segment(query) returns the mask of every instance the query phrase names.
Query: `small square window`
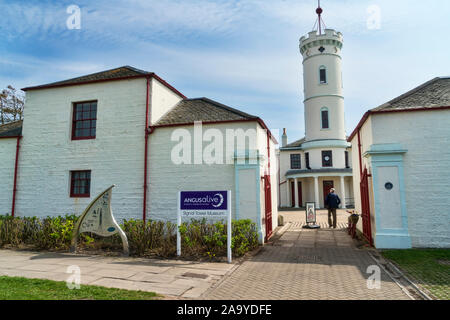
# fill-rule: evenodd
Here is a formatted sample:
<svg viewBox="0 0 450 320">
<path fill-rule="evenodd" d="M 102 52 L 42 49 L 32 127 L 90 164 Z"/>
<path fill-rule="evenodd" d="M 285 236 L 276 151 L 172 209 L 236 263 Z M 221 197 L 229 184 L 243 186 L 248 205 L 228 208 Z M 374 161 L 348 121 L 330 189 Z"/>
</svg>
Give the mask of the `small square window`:
<svg viewBox="0 0 450 320">
<path fill-rule="evenodd" d="M 291 169 L 301 169 L 301 155 L 299 154 L 292 154 L 290 155 L 291 159 Z"/>
<path fill-rule="evenodd" d="M 72 138 L 72 140 L 95 139 L 96 137 L 96 131 L 97 109 L 97 101 L 91 101 L 93 102 L 74 103 L 73 108 Z"/>
<path fill-rule="evenodd" d="M 91 173 L 91 171 L 71 171 L 70 176 L 71 174 L 71 180 L 70 197 L 75 198 L 89 198 L 90 196 Z"/>
</svg>

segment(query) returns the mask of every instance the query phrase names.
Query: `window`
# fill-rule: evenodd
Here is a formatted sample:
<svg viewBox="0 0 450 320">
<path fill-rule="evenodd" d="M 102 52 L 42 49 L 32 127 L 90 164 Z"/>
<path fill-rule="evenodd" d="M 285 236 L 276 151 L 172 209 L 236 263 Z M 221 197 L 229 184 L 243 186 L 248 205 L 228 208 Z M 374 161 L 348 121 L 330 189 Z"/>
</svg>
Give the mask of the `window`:
<svg viewBox="0 0 450 320">
<path fill-rule="evenodd" d="M 325 66 L 321 66 L 319 69 L 319 72 L 320 84 L 325 84 L 327 83 L 327 79 L 326 68 Z"/>
<path fill-rule="evenodd" d="M 306 167 L 307 169 L 311 169 L 310 166 L 309 155 L 308 151 L 306 154 L 305 152 Z"/>
<path fill-rule="evenodd" d="M 349 163 L 349 155 L 348 151 L 345 151 L 345 164 L 346 168 L 350 168 Z"/>
<path fill-rule="evenodd" d="M 324 129 L 329 129 L 329 112 L 327 108 L 322 108 L 321 111 L 321 128 Z"/>
<path fill-rule="evenodd" d="M 71 180 L 70 197 L 79 198 L 89 198 L 90 196 L 91 173 L 91 171 L 71 171 Z"/>
<path fill-rule="evenodd" d="M 322 151 L 322 166 L 325 167 L 331 167 L 333 166 L 332 159 L 332 151 Z"/>
<path fill-rule="evenodd" d="M 72 140 L 95 139 L 96 135 L 96 129 L 97 107 L 97 101 L 90 102 L 74 103 L 73 112 L 72 135 Z"/>
<path fill-rule="evenodd" d="M 290 155 L 291 159 L 291 169 L 301 169 L 301 154 L 292 154 Z"/>
</svg>

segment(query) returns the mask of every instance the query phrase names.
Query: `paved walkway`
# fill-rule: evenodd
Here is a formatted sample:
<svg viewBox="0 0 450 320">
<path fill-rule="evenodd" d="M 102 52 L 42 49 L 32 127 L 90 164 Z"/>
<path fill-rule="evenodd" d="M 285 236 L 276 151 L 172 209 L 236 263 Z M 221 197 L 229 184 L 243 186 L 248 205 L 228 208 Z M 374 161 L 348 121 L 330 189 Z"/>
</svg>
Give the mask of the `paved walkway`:
<svg viewBox="0 0 450 320">
<path fill-rule="evenodd" d="M 367 267 L 375 264 L 365 249 L 357 249 L 354 242 L 345 232 L 347 214 L 342 210 L 338 215 L 338 229 L 327 229 L 327 214 L 323 211 L 318 211 L 318 222 L 323 228 L 319 230 L 304 230 L 304 212 L 282 212 L 288 228 L 274 244 L 263 247 L 260 253 L 238 265 L 222 263 L 201 263 L 171 260 L 142 259 L 76 255 L 68 254 L 0 250 L 0 275 L 47 279 L 58 281 L 66 281 L 69 277 L 68 266 L 79 266 L 81 273 L 81 283 L 132 290 L 152 291 L 164 295 L 170 299 L 206 299 L 237 300 L 244 299 L 255 300 L 266 299 L 295 300 L 310 299 L 315 300 L 332 299 L 345 300 L 356 299 L 410 299 L 386 273 L 381 274 L 381 289 L 367 289 Z"/>
<path fill-rule="evenodd" d="M 304 212 L 282 212 L 289 226 L 286 232 L 271 246 L 265 246 L 259 254 L 246 261 L 214 288 L 210 289 L 203 297 L 207 299 L 248 300 L 352 300 L 401 300 L 409 298 L 393 280 L 385 273 L 381 272 L 381 289 L 367 289 L 367 278 L 371 275 L 366 273 L 368 266 L 376 264 L 365 249 L 357 249 L 354 242 L 343 229 L 348 215 L 341 211 L 338 218 L 338 229 L 327 229 L 326 214 L 322 212 L 318 214 L 318 222 L 323 228 L 319 230 L 307 230 L 302 228 Z"/>
<path fill-rule="evenodd" d="M 218 263 L 201 263 L 172 260 L 162 260 L 93 256 L 89 256 L 55 253 L 45 253 L 4 250 L 0 250 L 0 276 L 17 276 L 29 278 L 47 279 L 57 281 L 66 281 L 71 274 L 67 273 L 69 266 L 79 266 L 81 273 L 81 284 L 85 284 L 116 288 L 154 292 L 174 298 L 198 298 L 233 268 L 234 264 Z"/>
</svg>

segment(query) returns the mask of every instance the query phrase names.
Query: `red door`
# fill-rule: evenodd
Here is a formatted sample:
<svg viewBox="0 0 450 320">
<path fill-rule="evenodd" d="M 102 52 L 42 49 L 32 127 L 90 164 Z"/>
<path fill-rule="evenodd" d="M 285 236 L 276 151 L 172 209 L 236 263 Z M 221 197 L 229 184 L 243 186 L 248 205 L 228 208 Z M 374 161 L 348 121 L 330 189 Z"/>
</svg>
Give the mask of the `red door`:
<svg viewBox="0 0 450 320">
<path fill-rule="evenodd" d="M 323 188 L 324 202 L 330 191 L 333 187 L 334 189 L 334 182 L 332 181 L 324 181 L 323 184 Z"/>
<path fill-rule="evenodd" d="M 299 180 L 298 185 L 298 192 L 299 206 L 302 207 L 303 207 L 302 194 L 302 184 Z"/>
<path fill-rule="evenodd" d="M 295 206 L 295 183 L 293 180 L 291 183 L 291 207 L 294 208 Z"/>
<path fill-rule="evenodd" d="M 361 178 L 360 186 L 361 202 L 361 210 L 362 210 L 361 214 L 363 225 L 363 232 L 364 236 L 369 243 L 373 246 L 373 242 L 371 230 L 370 205 L 369 190 L 369 186 L 368 179 L 369 175 L 366 167 Z"/>
<path fill-rule="evenodd" d="M 264 178 L 264 182 L 265 202 L 265 218 L 266 238 L 266 242 L 272 235 L 272 200 L 271 189 L 270 176 L 265 174 Z"/>
</svg>

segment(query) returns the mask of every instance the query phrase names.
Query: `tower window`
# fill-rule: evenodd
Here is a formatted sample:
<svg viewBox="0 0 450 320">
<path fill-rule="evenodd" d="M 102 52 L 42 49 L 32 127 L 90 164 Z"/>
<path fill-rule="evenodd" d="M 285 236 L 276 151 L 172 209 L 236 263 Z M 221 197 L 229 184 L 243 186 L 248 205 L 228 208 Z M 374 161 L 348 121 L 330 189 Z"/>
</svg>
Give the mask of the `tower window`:
<svg viewBox="0 0 450 320">
<path fill-rule="evenodd" d="M 347 151 L 345 151 L 345 164 L 346 168 L 350 168 L 349 161 L 349 152 Z"/>
<path fill-rule="evenodd" d="M 290 155 L 291 165 L 291 169 L 301 169 L 301 154 L 292 154 Z"/>
<path fill-rule="evenodd" d="M 332 151 L 322 151 L 322 167 L 331 167 L 333 166 L 332 155 Z"/>
<path fill-rule="evenodd" d="M 321 111 L 321 128 L 324 129 L 329 129 L 329 112 L 327 108 L 322 108 Z"/>
<path fill-rule="evenodd" d="M 319 70 L 319 71 L 320 84 L 326 84 L 327 82 L 327 77 L 326 68 L 325 66 L 321 66 Z"/>
</svg>

